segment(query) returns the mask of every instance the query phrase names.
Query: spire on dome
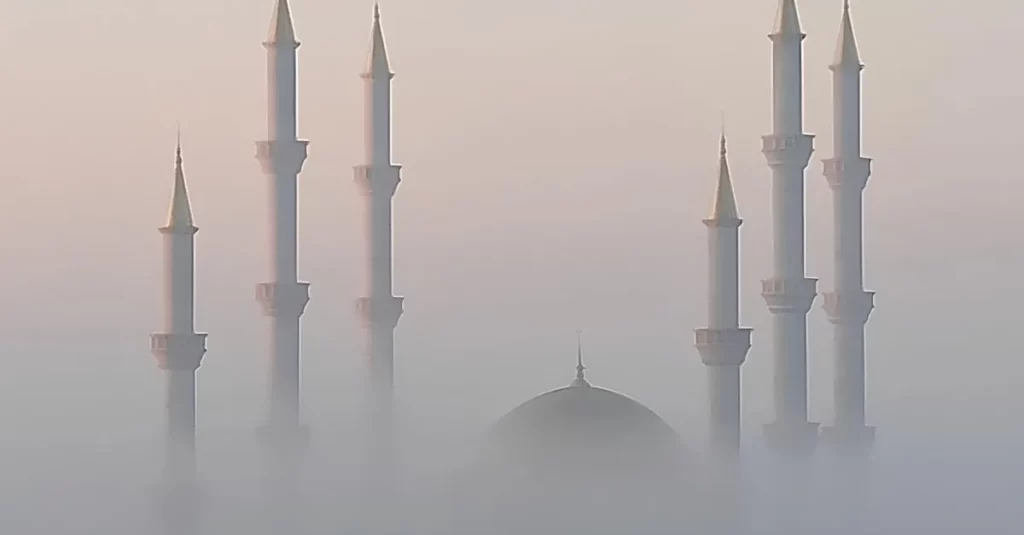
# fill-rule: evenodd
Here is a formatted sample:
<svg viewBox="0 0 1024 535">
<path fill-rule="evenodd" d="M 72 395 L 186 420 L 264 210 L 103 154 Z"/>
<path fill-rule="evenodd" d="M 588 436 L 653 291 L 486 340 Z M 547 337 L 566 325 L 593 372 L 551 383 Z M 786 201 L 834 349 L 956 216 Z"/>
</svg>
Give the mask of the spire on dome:
<svg viewBox="0 0 1024 535">
<path fill-rule="evenodd" d="M 740 219 L 734 194 L 727 158 L 726 138 L 723 126 L 720 142 L 719 176 L 712 208 L 707 221 L 720 221 L 729 220 L 736 221 Z"/>
<path fill-rule="evenodd" d="M 849 0 L 844 0 L 844 5 L 840 31 L 832 67 L 854 66 L 858 68 L 862 67 L 860 60 L 851 18 Z"/>
<path fill-rule="evenodd" d="M 175 159 L 175 177 L 168 217 L 165 228 L 172 229 L 187 229 L 194 228 L 194 223 L 189 200 L 182 164 L 180 133 L 180 126 L 178 132 Z"/>
<path fill-rule="evenodd" d="M 771 35 L 774 37 L 779 36 L 794 36 L 803 37 L 796 5 L 794 0 L 780 0 L 776 20 L 775 26 Z"/>
<path fill-rule="evenodd" d="M 586 368 L 583 364 L 581 340 L 581 331 L 577 329 L 577 358 L 576 377 L 570 386 L 575 387 L 589 387 L 591 386 L 585 378 L 584 372 Z"/>
<path fill-rule="evenodd" d="M 268 37 L 266 43 L 267 45 L 281 44 L 298 45 L 291 16 L 288 0 L 277 0 L 271 22 Z"/>
<path fill-rule="evenodd" d="M 384 74 L 391 75 L 390 67 L 385 45 L 380 19 L 380 12 L 379 3 L 375 2 L 372 29 L 371 43 L 367 58 L 366 66 L 364 74 L 369 77 L 373 77 L 379 74 Z"/>
</svg>

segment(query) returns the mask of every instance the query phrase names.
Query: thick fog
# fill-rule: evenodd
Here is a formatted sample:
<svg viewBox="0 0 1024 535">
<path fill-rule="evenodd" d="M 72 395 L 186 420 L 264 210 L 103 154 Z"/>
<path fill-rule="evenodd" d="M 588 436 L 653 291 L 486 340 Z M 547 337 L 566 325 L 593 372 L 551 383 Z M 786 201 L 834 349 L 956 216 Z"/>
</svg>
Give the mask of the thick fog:
<svg viewBox="0 0 1024 535">
<path fill-rule="evenodd" d="M 1022 531 L 1024 363 L 1018 356 L 1017 304 L 1024 299 L 1019 172 L 1013 159 L 1024 118 L 1024 80 L 1018 72 L 1024 4 L 998 0 L 977 7 L 946 0 L 856 0 L 852 9 L 864 70 L 864 153 L 875 161 L 864 199 L 865 287 L 879 293 L 867 330 L 867 413 L 879 436 L 870 457 L 857 463 L 835 458 L 824 444 L 804 463 L 782 462 L 764 446 L 762 426 L 772 421 L 772 329 L 758 281 L 772 274 L 770 175 L 759 145 L 771 124 L 769 40 L 776 1 L 512 2 L 387 0 L 381 7 L 394 76 L 393 140 L 404 178 L 394 199 L 395 292 L 407 300 L 396 334 L 397 458 L 385 471 L 370 461 L 364 338 L 352 304 L 364 291 L 364 205 L 351 176 L 363 153 L 362 69 L 369 37 L 371 2 L 291 0 L 299 47 L 299 135 L 311 144 L 299 185 L 300 277 L 313 285 L 302 325 L 302 420 L 310 427 L 309 445 L 287 460 L 274 455 L 256 431 L 267 419 L 269 321 L 261 315 L 252 286 L 268 278 L 267 180 L 254 158 L 253 142 L 266 136 L 265 37 L 272 1 L 184 0 L 129 5 L 118 0 L 55 0 L 0 4 L 0 273 L 0 532 L 22 535 L 426 533 L 901 533 L 1015 535 Z M 502 416 L 528 399 L 573 381 L 578 327 L 584 331 L 587 379 L 650 407 L 679 435 L 681 464 L 671 466 L 672 481 L 590 479 L 618 461 L 547 474 L 554 482 L 524 481 L 513 467 L 496 476 L 479 466 L 490 429 Z M 738 469 L 724 471 L 705 457 L 708 409 L 705 370 L 693 345 L 693 329 L 707 325 L 705 217 L 713 192 L 723 111 L 741 227 L 741 322 L 755 331 L 743 375 L 743 450 Z M 210 338 L 197 378 L 197 483 L 176 495 L 164 479 L 165 377 L 150 351 L 148 334 L 162 330 L 161 235 L 172 185 L 175 124 L 180 121 L 196 234 L 196 326 Z M 832 153 L 830 72 L 842 2 L 798 0 L 804 29 L 805 131 L 817 135 L 806 181 L 807 274 L 832 289 L 832 200 L 820 163 Z M 832 422 L 832 331 L 818 299 L 808 318 L 810 418 L 825 425 Z"/>
</svg>

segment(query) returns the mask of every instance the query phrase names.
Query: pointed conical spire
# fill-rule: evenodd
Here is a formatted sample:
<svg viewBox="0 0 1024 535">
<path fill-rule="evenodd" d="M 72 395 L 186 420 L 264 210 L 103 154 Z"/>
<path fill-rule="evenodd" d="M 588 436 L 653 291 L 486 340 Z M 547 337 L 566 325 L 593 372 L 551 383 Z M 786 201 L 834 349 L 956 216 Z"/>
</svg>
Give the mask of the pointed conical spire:
<svg viewBox="0 0 1024 535">
<path fill-rule="evenodd" d="M 286 0 L 277 0 L 271 22 L 266 44 L 285 44 L 298 45 L 296 38 L 288 1 Z"/>
<path fill-rule="evenodd" d="M 861 67 L 859 54 L 853 30 L 852 21 L 850 15 L 850 9 L 849 0 L 844 0 L 844 6 L 839 35 L 833 63 L 832 67 L 851 66 Z"/>
<path fill-rule="evenodd" d="M 170 229 L 185 229 L 194 228 L 194 224 L 182 164 L 180 133 L 179 127 L 177 142 L 175 160 L 175 177 L 168 217 L 166 227 Z"/>
<path fill-rule="evenodd" d="M 380 19 L 380 12 L 379 3 L 375 3 L 374 8 L 371 43 L 367 58 L 365 74 L 372 77 L 381 74 L 391 75 L 390 67 L 385 45 Z"/>
<path fill-rule="evenodd" d="M 723 131 L 720 138 L 720 147 L 719 176 L 715 195 L 712 208 L 708 220 L 711 221 L 734 220 L 740 220 L 733 189 L 727 158 L 726 138 L 723 126 Z"/>
<path fill-rule="evenodd" d="M 803 37 L 796 5 L 794 0 L 780 0 L 775 25 L 772 36 L 796 36 Z"/>
<path fill-rule="evenodd" d="M 577 330 L 577 358 L 576 377 L 570 386 L 575 387 L 589 387 L 591 386 L 585 378 L 584 372 L 586 368 L 583 364 L 581 340 L 581 331 Z"/>
</svg>

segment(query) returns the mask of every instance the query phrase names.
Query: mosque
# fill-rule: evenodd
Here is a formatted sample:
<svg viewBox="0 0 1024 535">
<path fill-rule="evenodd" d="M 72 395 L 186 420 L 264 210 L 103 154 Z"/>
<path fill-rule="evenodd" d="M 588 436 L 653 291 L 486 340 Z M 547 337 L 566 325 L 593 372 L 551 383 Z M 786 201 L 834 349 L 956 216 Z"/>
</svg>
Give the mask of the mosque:
<svg viewBox="0 0 1024 535">
<path fill-rule="evenodd" d="M 740 453 L 740 371 L 751 344 L 751 329 L 739 326 L 739 214 L 727 159 L 725 133 L 720 142 L 717 188 L 705 225 L 708 239 L 708 328 L 695 330 L 695 345 L 708 371 L 710 420 L 708 448 L 685 442 L 660 416 L 627 395 L 591 384 L 585 376 L 584 352 L 579 348 L 575 378 L 569 384 L 526 401 L 497 420 L 488 432 L 465 494 L 478 502 L 470 508 L 465 531 L 503 533 L 503 525 L 543 532 L 588 530 L 595 533 L 658 532 L 654 529 L 636 531 L 648 519 L 691 515 L 713 499 L 712 482 L 725 472 L 703 470 L 696 457 L 713 457 L 715 466 L 733 465 Z M 763 137 L 763 153 L 771 170 L 775 273 L 763 281 L 762 294 L 773 318 L 774 382 L 775 421 L 765 426 L 765 442 L 783 457 L 808 458 L 821 438 L 838 452 L 861 457 L 869 451 L 875 431 L 865 423 L 864 331 L 875 295 L 863 289 L 862 193 L 870 173 L 870 160 L 860 155 L 861 65 L 853 32 L 848 1 L 844 2 L 838 44 L 831 68 L 834 82 L 834 152 L 824 163 L 824 173 L 835 195 L 835 290 L 824 295 L 824 309 L 835 328 L 835 422 L 825 430 L 807 419 L 807 315 L 817 294 L 817 281 L 804 274 L 804 179 L 813 148 L 813 136 L 803 133 L 803 34 L 794 0 L 780 0 L 774 28 L 769 36 L 773 52 L 773 131 Z M 257 155 L 270 186 L 273 280 L 256 285 L 256 299 L 271 322 L 269 409 L 264 433 L 274 450 L 285 456 L 300 452 L 308 437 L 299 414 L 300 320 L 309 298 L 309 284 L 297 279 L 297 182 L 309 143 L 297 137 L 296 57 L 299 46 L 287 0 L 276 0 L 267 41 L 269 139 L 257 143 Z M 401 167 L 391 161 L 391 72 L 378 6 L 374 9 L 370 51 L 362 77 L 365 85 L 365 161 L 353 169 L 356 186 L 365 199 L 368 275 L 365 295 L 354 304 L 367 338 L 374 459 L 367 461 L 383 469 L 393 460 L 394 333 L 403 311 L 403 298 L 392 294 L 392 200 L 401 181 Z M 178 481 L 190 479 L 195 469 L 195 376 L 205 350 L 206 335 L 194 331 L 194 237 L 197 232 L 189 202 L 179 142 L 168 221 L 161 231 L 165 244 L 165 332 L 152 335 L 152 349 L 167 376 L 168 478 Z M 514 496 L 529 496 L 530 508 Z M 598 514 L 613 502 L 618 509 Z M 588 508 L 585 522 L 577 511 Z"/>
</svg>

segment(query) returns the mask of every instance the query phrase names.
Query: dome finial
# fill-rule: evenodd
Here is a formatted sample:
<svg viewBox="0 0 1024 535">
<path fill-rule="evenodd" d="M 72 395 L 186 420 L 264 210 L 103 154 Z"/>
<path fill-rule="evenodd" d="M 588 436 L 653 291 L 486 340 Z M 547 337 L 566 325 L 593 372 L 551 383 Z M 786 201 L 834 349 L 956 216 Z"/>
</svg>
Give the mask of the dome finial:
<svg viewBox="0 0 1024 535">
<path fill-rule="evenodd" d="M 581 330 L 577 329 L 577 358 L 576 377 L 571 386 L 578 387 L 590 387 L 589 383 L 585 378 L 585 374 L 584 372 L 586 368 L 583 363 L 581 339 Z"/>
</svg>

